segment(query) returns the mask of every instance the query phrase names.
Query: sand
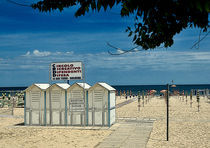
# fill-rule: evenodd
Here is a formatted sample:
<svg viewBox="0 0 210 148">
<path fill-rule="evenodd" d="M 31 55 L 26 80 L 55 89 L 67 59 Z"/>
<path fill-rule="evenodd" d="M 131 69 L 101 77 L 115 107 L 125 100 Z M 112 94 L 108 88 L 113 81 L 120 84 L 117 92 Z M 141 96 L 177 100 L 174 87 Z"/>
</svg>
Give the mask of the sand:
<svg viewBox="0 0 210 148">
<path fill-rule="evenodd" d="M 86 130 L 74 129 L 63 127 L 27 127 L 15 126 L 13 125 L 19 123 L 23 122 L 23 118 L 0 118 L 0 148 L 9 148 L 20 147 L 33 148 L 40 147 L 38 148 L 51 147 L 56 147 L 54 148 L 61 147 L 63 148 L 68 147 L 93 147 L 103 140 L 104 138 L 105 137 L 109 135 L 112 131 L 108 130 Z"/>
<path fill-rule="evenodd" d="M 121 102 L 127 101 L 131 99 L 133 99 L 133 97 L 127 97 L 127 100 L 125 96 L 119 96 L 117 97 L 116 98 L 116 104 L 123 103 Z"/>
<path fill-rule="evenodd" d="M 166 109 L 165 102 L 163 98 L 154 97 L 150 98 L 149 102 L 144 101 L 144 108 L 142 105 L 142 100 L 141 103 L 140 111 L 138 111 L 138 103 L 139 102 L 135 101 L 120 108 L 116 109 L 117 118 L 149 118 L 156 119 L 153 125 L 153 129 L 150 136 L 147 146 L 148 148 L 153 147 L 203 147 L 210 147 L 210 101 L 207 101 L 207 99 L 201 97 L 200 108 L 199 113 L 197 110 L 197 104 L 194 96 L 193 101 L 193 105 L 191 109 L 190 104 L 189 96 L 187 104 L 185 100 L 183 101 L 176 97 L 170 97 L 170 116 L 169 141 L 166 141 Z M 23 115 L 24 111 L 23 108 L 16 108 L 14 111 L 14 117 L 0 117 L 0 148 L 27 147 L 35 148 L 36 147 L 42 148 L 43 147 L 79 147 L 77 148 L 86 147 L 94 147 L 105 138 L 111 134 L 114 131 L 110 129 L 96 129 L 92 130 L 86 129 L 66 127 L 41 127 L 37 126 L 33 127 L 16 126 L 14 125 L 24 122 Z M 117 96 L 116 104 L 120 103 L 126 100 L 125 98 L 121 97 L 121 99 Z"/>
<path fill-rule="evenodd" d="M 121 118 L 135 117 L 138 118 L 149 118 L 156 119 L 153 125 L 153 130 L 148 141 L 147 146 L 148 148 L 153 147 L 157 148 L 158 147 L 184 147 L 184 148 L 188 147 L 192 147 L 196 148 L 200 147 L 204 148 L 205 147 L 210 147 L 210 101 L 207 101 L 207 98 L 201 97 L 200 107 L 200 111 L 198 112 L 196 99 L 194 96 L 193 100 L 192 109 L 190 106 L 190 100 L 188 95 L 188 101 L 186 105 L 186 101 L 185 97 L 183 102 L 181 98 L 181 100 L 177 97 L 170 97 L 169 120 L 169 141 L 166 141 L 166 104 L 164 99 L 158 98 L 151 98 L 149 102 L 144 104 L 144 108 L 142 105 L 142 100 L 141 102 L 140 113 L 137 108 L 138 102 L 136 101 L 132 103 L 122 107 L 117 110 L 117 116 Z"/>
</svg>

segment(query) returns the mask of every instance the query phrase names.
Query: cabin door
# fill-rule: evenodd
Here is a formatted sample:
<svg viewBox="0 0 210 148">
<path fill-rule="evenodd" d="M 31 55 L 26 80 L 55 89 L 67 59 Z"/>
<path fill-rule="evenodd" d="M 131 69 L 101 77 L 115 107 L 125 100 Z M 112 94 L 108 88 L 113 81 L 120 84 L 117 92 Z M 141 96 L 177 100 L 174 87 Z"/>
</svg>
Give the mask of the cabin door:
<svg viewBox="0 0 210 148">
<path fill-rule="evenodd" d="M 31 98 L 30 96 L 31 100 L 31 108 L 29 118 L 29 124 L 32 125 L 39 125 L 41 124 L 40 111 L 40 106 L 41 92 L 39 91 L 32 91 L 30 92 Z"/>
<path fill-rule="evenodd" d="M 52 90 L 51 93 L 51 124 L 54 125 L 60 125 L 61 123 L 61 91 L 59 90 Z"/>
<path fill-rule="evenodd" d="M 71 125 L 84 125 L 85 119 L 85 106 L 84 95 L 84 91 L 82 90 L 72 90 L 70 93 L 70 99 L 69 103 L 70 103 L 69 105 L 70 109 L 69 107 L 70 113 L 70 121 Z"/>
<path fill-rule="evenodd" d="M 93 125 L 104 125 L 104 103 L 103 98 L 104 94 L 104 90 L 94 90 L 93 93 Z"/>
</svg>

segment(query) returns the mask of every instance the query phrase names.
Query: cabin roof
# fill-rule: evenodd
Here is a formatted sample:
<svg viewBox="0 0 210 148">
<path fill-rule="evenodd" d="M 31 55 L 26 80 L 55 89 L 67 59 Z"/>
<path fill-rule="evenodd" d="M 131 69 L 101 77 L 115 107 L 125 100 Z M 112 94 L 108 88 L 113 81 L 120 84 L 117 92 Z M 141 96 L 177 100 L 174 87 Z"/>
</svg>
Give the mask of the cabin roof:
<svg viewBox="0 0 210 148">
<path fill-rule="evenodd" d="M 45 90 L 50 87 L 50 84 L 44 83 L 35 83 L 33 84 L 24 90 L 26 91 L 34 86 L 35 86 L 42 90 Z"/>
<path fill-rule="evenodd" d="M 110 91 L 115 91 L 115 89 L 106 83 L 102 82 L 98 82 L 100 83 L 97 83 L 93 86 L 98 85 L 99 85 Z"/>
<path fill-rule="evenodd" d="M 56 83 L 50 86 L 56 85 L 62 88 L 63 89 L 67 89 L 71 86 L 69 84 L 65 83 Z"/>
<path fill-rule="evenodd" d="M 91 86 L 89 84 L 85 83 L 77 83 L 78 85 L 85 89 L 89 89 Z"/>
</svg>

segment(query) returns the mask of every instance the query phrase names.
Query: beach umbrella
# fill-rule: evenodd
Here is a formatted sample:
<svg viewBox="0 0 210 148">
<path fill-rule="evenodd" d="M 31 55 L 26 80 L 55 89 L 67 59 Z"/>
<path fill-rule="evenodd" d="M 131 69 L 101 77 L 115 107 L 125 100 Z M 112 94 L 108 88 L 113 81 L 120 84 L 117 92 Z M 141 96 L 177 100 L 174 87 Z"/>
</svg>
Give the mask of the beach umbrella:
<svg viewBox="0 0 210 148">
<path fill-rule="evenodd" d="M 167 90 L 161 90 L 160 93 L 166 93 Z"/>
<path fill-rule="evenodd" d="M 172 87 L 176 87 L 176 85 L 174 84 L 172 85 L 170 86 Z"/>
<path fill-rule="evenodd" d="M 155 90 L 150 90 L 150 92 L 154 93 L 158 92 Z"/>
<path fill-rule="evenodd" d="M 156 90 L 150 90 L 150 94 L 153 94 L 157 92 Z"/>
<path fill-rule="evenodd" d="M 176 93 L 174 89 L 176 86 L 175 84 L 171 85 L 172 89 L 173 87 L 173 93 L 175 96 Z"/>
</svg>

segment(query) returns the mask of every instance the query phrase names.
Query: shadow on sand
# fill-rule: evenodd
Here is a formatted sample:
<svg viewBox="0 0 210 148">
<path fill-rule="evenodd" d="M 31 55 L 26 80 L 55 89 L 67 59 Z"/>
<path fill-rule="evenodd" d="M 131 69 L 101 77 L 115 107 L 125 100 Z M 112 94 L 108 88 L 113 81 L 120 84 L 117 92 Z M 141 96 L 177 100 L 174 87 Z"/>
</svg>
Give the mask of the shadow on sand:
<svg viewBox="0 0 210 148">
<path fill-rule="evenodd" d="M 151 140 L 158 141 L 168 141 L 165 139 L 158 139 L 150 138 Z"/>
<path fill-rule="evenodd" d="M 16 124 L 13 126 L 25 126 L 24 123 L 25 122 L 21 122 L 21 123 Z"/>
</svg>

